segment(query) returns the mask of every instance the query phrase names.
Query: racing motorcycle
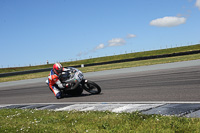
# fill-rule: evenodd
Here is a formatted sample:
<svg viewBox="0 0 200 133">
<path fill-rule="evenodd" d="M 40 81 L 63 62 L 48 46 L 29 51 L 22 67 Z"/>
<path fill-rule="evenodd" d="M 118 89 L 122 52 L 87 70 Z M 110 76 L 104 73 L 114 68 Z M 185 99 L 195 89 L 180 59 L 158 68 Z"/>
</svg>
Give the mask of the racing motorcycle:
<svg viewBox="0 0 200 133">
<path fill-rule="evenodd" d="M 69 71 L 67 72 L 62 72 L 62 74 L 60 78 L 62 83 L 66 83 L 67 80 L 68 82 L 70 78 L 70 81 L 73 81 L 70 86 L 70 87 L 63 88 L 59 88 L 62 93 L 65 94 L 71 95 L 74 96 L 80 96 L 82 94 L 83 90 L 84 90 L 90 93 L 91 94 L 100 94 L 101 92 L 101 87 L 94 82 L 86 79 L 84 79 L 84 76 L 82 72 L 76 68 L 70 67 L 68 67 Z M 48 80 L 45 82 L 48 83 Z"/>
</svg>

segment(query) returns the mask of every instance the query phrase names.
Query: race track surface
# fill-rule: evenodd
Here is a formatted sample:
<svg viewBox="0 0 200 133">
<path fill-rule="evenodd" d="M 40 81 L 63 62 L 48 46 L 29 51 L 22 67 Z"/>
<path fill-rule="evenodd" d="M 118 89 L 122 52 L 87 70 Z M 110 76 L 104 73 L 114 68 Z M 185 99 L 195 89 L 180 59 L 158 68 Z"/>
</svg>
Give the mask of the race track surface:
<svg viewBox="0 0 200 133">
<path fill-rule="evenodd" d="M 20 81 L 0 83 L 0 104 L 15 104 L 38 103 L 51 103 L 82 102 L 131 102 L 135 103 L 139 102 L 143 103 L 148 102 L 152 103 L 157 102 L 200 102 L 200 60 L 196 60 L 194 61 L 188 61 L 186 62 L 172 63 L 140 67 L 132 68 L 121 69 L 90 73 L 85 73 L 85 78 L 94 81 L 101 86 L 103 92 L 99 95 L 89 95 L 85 90 L 81 96 L 77 97 L 73 97 L 67 96 L 63 99 L 57 100 L 54 95 L 49 89 L 45 83 L 45 78 L 36 79 Z"/>
</svg>

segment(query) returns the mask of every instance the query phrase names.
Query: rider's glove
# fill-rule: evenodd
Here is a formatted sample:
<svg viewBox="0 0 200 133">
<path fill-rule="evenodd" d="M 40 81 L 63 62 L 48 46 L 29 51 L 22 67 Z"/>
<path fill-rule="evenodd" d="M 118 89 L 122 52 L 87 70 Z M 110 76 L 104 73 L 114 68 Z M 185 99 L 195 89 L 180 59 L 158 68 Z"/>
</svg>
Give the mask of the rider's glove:
<svg viewBox="0 0 200 133">
<path fill-rule="evenodd" d="M 72 69 L 71 72 L 74 73 L 77 71 L 74 69 Z"/>
</svg>

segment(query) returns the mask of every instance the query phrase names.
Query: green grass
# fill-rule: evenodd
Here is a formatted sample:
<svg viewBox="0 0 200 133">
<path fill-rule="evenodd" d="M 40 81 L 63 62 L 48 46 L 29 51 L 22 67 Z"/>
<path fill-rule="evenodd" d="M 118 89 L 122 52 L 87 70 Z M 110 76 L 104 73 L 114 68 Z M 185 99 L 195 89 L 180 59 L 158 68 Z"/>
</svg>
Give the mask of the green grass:
<svg viewBox="0 0 200 133">
<path fill-rule="evenodd" d="M 126 59 L 140 57 L 150 56 L 157 55 L 168 54 L 182 52 L 198 50 L 200 50 L 200 44 L 195 45 L 180 47 L 172 48 L 157 50 L 149 51 L 133 53 L 119 55 L 111 56 L 102 57 L 89 59 L 76 61 L 68 62 L 62 62 L 63 67 L 70 66 L 85 64 L 95 63 L 102 62 L 111 61 L 115 60 Z M 19 71 L 31 70 L 35 69 L 50 68 L 54 65 L 52 64 L 48 64 L 50 65 L 44 65 L 34 66 L 24 67 L 6 68 L 2 68 L 0 69 L 0 73 L 14 72 Z"/>
<path fill-rule="evenodd" d="M 79 69 L 83 72 L 85 73 L 88 72 L 100 71 L 105 70 L 117 69 L 131 67 L 143 66 L 148 65 L 161 64 L 175 62 L 185 61 L 192 60 L 200 59 L 200 54 L 195 54 L 193 55 L 189 55 L 181 56 L 166 58 L 154 59 L 148 60 L 136 61 L 120 63 L 110 64 L 104 65 L 90 66 L 92 67 L 77 68 Z M 4 82 L 18 80 L 31 79 L 36 78 L 47 77 L 49 73 L 50 72 L 42 72 L 38 73 L 28 74 L 5 77 L 1 77 L 0 79 L 0 82 Z"/>
<path fill-rule="evenodd" d="M 120 113 L 104 112 L 90 111 L 86 112 L 70 111 L 58 112 L 46 110 L 33 110 L 7 109 L 0 109 L 0 132 L 66 132 L 91 132 L 93 133 L 98 132 L 102 133 L 115 132 L 121 132 L 119 133 L 128 132 L 200 132 L 200 118 L 190 118 L 170 116 L 152 115 L 145 115 L 138 112 L 128 113 Z M 195 55 L 191 55 L 149 60 L 137 61 L 122 63 L 110 64 L 104 65 L 81 68 L 79 69 L 84 72 L 103 71 L 101 70 L 118 69 L 128 67 L 133 67 L 147 65 L 159 64 L 182 61 L 193 60 L 200 59 L 200 54 L 196 54 Z M 184 47 L 168 49 L 135 53 L 115 56 L 104 57 L 65 63 L 61 63 L 65 66 L 85 64 L 115 60 L 131 58 L 149 56 L 153 55 L 166 54 L 178 52 L 182 52 L 196 50 L 200 50 L 200 44 L 198 45 L 188 46 Z M 0 78 L 0 82 L 33 78 L 46 77 L 49 72 L 43 72 L 41 73 L 29 74 Z M 0 73 L 5 72 L 12 72 L 26 70 L 38 69 L 52 67 L 52 64 L 48 65 L 14 68 L 0 69 Z"/>
<path fill-rule="evenodd" d="M 117 132 L 121 133 L 128 132 L 200 132 L 200 118 L 190 118 L 170 116 L 152 115 L 145 115 L 138 112 L 130 113 L 114 113 L 106 111 L 102 112 L 94 111 L 81 112 L 77 111 L 60 111 L 58 112 L 46 110 L 30 110 L 24 109 L 26 110 L 14 109 L 1 109 L 0 112 L 0 132 L 58 132 L 62 132 L 67 133 L 71 132 L 78 133 L 94 133 L 98 132 L 102 133 Z"/>
</svg>

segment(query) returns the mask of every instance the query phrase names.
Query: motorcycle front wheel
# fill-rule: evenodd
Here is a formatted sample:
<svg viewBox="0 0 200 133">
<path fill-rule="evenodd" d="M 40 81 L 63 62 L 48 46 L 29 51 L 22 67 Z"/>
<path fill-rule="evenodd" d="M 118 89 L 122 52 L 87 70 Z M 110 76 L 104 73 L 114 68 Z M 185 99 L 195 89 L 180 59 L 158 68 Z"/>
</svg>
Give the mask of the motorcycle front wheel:
<svg viewBox="0 0 200 133">
<path fill-rule="evenodd" d="M 83 85 L 83 89 L 92 94 L 97 94 L 101 93 L 101 89 L 100 86 L 95 83 L 95 82 L 87 80 L 87 82 L 84 82 Z"/>
</svg>

